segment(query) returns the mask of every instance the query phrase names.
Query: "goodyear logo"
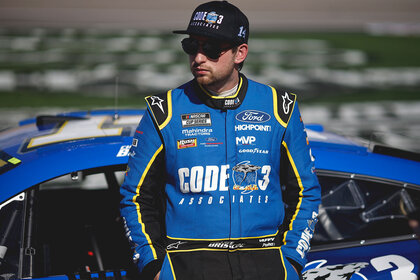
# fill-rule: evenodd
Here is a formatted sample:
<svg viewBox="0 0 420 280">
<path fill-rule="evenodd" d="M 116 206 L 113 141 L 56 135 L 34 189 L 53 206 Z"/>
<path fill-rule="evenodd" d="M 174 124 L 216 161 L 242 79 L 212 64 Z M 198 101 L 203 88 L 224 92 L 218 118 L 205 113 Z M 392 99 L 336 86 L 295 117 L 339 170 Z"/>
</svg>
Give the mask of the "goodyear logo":
<svg viewBox="0 0 420 280">
<path fill-rule="evenodd" d="M 189 139 L 185 139 L 177 140 L 177 148 L 179 149 L 183 149 L 188 148 L 197 147 L 197 139 L 195 138 L 191 138 Z"/>
</svg>

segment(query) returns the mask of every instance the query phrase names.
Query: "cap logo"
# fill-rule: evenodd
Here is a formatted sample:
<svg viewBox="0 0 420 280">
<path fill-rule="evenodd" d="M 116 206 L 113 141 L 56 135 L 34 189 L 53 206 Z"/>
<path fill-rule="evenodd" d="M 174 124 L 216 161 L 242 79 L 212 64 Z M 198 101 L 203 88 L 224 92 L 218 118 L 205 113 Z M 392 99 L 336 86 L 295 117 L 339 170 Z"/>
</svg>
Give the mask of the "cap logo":
<svg viewBox="0 0 420 280">
<path fill-rule="evenodd" d="M 215 11 L 209 12 L 199 11 L 194 14 L 193 18 L 190 23 L 190 26 L 203 26 L 218 29 L 220 24 L 222 23 L 224 16 L 216 13 Z"/>
<path fill-rule="evenodd" d="M 218 15 L 217 13 L 213 11 L 214 12 L 209 12 L 211 13 L 207 14 L 206 19 L 205 21 L 208 23 L 212 24 L 216 23 L 217 19 L 218 19 Z"/>
<path fill-rule="evenodd" d="M 238 37 L 242 37 L 244 39 L 246 38 L 246 34 L 247 30 L 244 26 L 240 26 L 239 30 Z"/>
</svg>

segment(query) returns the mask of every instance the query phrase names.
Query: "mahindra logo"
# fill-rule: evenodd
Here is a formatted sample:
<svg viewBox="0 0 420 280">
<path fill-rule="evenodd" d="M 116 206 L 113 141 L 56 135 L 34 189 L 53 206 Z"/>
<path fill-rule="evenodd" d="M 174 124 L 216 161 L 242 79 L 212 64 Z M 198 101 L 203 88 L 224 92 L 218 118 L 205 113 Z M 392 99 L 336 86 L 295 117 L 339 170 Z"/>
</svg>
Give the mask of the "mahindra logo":
<svg viewBox="0 0 420 280">
<path fill-rule="evenodd" d="M 271 116 L 268 114 L 267 113 L 255 110 L 245 110 L 247 111 L 243 111 L 235 116 L 238 121 L 244 122 L 257 123 L 262 123 L 267 121 L 270 120 Z"/>
</svg>

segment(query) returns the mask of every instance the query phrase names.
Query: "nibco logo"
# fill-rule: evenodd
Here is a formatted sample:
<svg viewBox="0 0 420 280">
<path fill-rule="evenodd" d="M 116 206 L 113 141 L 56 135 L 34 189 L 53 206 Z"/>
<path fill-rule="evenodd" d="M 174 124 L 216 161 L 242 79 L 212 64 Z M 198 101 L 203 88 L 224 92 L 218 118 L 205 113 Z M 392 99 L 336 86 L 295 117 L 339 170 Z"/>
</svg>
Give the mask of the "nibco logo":
<svg viewBox="0 0 420 280">
<path fill-rule="evenodd" d="M 267 121 L 271 119 L 270 115 L 264 112 L 259 111 L 255 110 L 245 110 L 247 111 L 243 111 L 236 115 L 236 119 L 239 121 L 243 122 L 256 123 L 262 123 Z"/>
</svg>

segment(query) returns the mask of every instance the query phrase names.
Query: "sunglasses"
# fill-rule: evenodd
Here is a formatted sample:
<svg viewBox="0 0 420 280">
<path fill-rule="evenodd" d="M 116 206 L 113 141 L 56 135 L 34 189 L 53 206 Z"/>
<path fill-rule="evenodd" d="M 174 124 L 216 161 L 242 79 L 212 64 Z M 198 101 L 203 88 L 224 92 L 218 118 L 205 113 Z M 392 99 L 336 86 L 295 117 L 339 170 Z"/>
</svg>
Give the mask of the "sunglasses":
<svg viewBox="0 0 420 280">
<path fill-rule="evenodd" d="M 184 52 L 190 55 L 196 55 L 199 50 L 200 45 L 202 49 L 202 53 L 211 59 L 217 59 L 223 54 L 221 53 L 225 51 L 234 48 L 230 45 L 226 46 L 227 47 L 222 47 L 222 45 L 220 42 L 208 41 L 203 42 L 193 38 L 186 38 L 181 41 Z"/>
</svg>

